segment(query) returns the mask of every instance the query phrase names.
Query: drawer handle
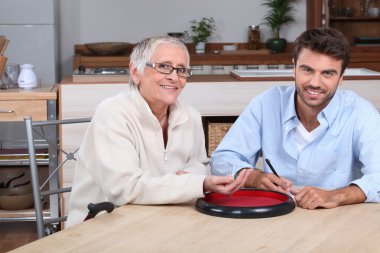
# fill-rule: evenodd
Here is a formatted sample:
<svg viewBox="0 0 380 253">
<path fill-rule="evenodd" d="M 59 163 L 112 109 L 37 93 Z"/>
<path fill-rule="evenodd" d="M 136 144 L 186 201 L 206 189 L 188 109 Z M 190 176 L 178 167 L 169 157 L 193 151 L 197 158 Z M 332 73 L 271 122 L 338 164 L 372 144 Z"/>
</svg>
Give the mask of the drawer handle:
<svg viewBox="0 0 380 253">
<path fill-rule="evenodd" d="M 14 111 L 13 110 L 9 110 L 5 109 L 6 110 L 0 110 L 0 113 L 14 113 Z"/>
</svg>

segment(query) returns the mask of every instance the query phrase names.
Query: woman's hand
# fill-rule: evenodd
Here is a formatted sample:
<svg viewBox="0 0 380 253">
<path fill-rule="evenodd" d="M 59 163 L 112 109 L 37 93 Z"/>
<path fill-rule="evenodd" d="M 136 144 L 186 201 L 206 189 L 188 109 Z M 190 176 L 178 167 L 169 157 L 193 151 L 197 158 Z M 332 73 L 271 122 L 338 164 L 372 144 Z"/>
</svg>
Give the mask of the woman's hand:
<svg viewBox="0 0 380 253">
<path fill-rule="evenodd" d="M 206 177 L 203 184 L 204 190 L 204 192 L 214 192 L 229 195 L 231 194 L 242 187 L 243 187 L 245 181 L 249 173 L 247 173 L 247 169 L 243 169 L 239 174 L 236 179 L 230 176 L 213 176 L 211 175 Z"/>
</svg>

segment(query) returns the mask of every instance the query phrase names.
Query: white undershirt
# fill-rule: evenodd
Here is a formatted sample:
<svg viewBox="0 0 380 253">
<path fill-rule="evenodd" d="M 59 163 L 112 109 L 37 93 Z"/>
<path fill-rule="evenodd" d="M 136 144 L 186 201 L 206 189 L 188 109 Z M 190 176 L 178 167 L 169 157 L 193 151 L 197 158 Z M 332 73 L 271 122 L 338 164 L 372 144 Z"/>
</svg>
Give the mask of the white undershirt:
<svg viewBox="0 0 380 253">
<path fill-rule="evenodd" d="M 315 139 L 319 137 L 322 131 L 322 128 L 320 124 L 317 128 L 316 128 L 310 132 L 308 132 L 302 124 L 303 123 L 299 122 L 296 128 L 295 133 L 295 141 L 299 152 L 302 152 L 305 147 L 310 143 L 314 141 Z"/>
</svg>

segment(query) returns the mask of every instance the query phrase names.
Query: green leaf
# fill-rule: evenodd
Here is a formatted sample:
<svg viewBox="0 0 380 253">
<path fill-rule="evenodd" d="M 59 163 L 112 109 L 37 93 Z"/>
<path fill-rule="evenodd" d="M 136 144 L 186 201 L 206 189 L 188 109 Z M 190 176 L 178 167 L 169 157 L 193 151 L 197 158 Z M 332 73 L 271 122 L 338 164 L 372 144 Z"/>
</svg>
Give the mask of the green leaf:
<svg viewBox="0 0 380 253">
<path fill-rule="evenodd" d="M 204 17 L 200 19 L 202 20 L 192 20 L 189 22 L 193 25 L 190 26 L 191 32 L 192 33 L 190 33 L 186 31 L 189 35 L 194 45 L 196 45 L 200 42 L 206 42 L 207 40 L 213 33 L 216 30 L 215 21 L 213 17 L 209 17 L 209 18 Z"/>
<path fill-rule="evenodd" d="M 267 7 L 268 11 L 264 18 L 264 24 L 270 27 L 273 33 L 273 38 L 279 38 L 279 33 L 281 27 L 295 21 L 294 14 L 293 15 L 294 8 L 293 4 L 299 0 L 264 0 L 262 5 Z"/>
</svg>

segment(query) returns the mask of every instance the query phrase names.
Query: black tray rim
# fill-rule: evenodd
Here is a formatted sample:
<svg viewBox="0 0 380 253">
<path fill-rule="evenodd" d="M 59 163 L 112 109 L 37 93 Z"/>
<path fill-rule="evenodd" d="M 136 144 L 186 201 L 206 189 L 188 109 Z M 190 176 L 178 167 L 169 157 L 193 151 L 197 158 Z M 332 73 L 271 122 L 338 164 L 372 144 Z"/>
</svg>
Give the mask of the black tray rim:
<svg viewBox="0 0 380 253">
<path fill-rule="evenodd" d="M 201 213 L 213 216 L 227 218 L 249 219 L 254 218 L 266 218 L 279 216 L 284 215 L 290 213 L 295 209 L 296 205 L 294 201 L 291 197 L 286 194 L 280 192 L 258 189 L 241 189 L 238 191 L 256 191 L 273 192 L 287 197 L 287 201 L 280 204 L 267 206 L 251 207 L 234 207 L 222 206 L 209 203 L 203 198 L 197 198 L 195 205 L 196 210 Z M 207 194 L 212 194 L 211 192 Z"/>
</svg>

